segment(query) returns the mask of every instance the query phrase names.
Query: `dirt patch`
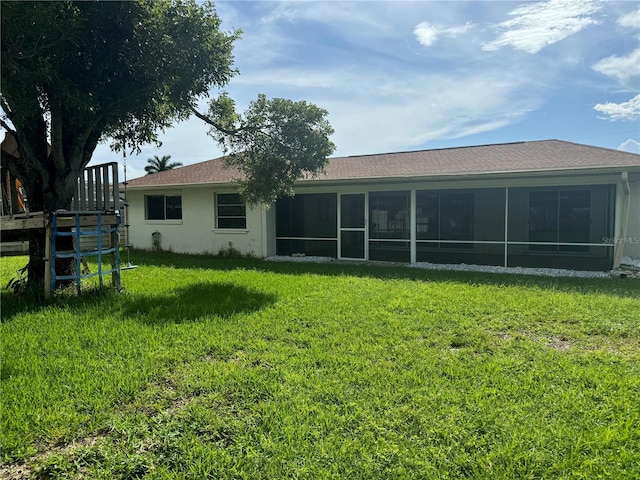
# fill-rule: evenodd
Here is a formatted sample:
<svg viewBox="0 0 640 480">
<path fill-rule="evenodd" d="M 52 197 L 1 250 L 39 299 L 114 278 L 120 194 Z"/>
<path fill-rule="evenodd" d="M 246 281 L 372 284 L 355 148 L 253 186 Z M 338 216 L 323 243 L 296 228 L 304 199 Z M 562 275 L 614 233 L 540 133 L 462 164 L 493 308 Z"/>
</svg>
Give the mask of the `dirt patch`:
<svg viewBox="0 0 640 480">
<path fill-rule="evenodd" d="M 546 339 L 545 345 L 550 348 L 562 351 L 568 351 L 571 346 L 571 342 L 569 339 L 562 337 L 551 337 Z"/>
<path fill-rule="evenodd" d="M 25 480 L 33 477 L 33 465 L 40 464 L 48 458 L 54 455 L 61 455 L 70 456 L 78 450 L 82 448 L 91 448 L 96 444 L 101 437 L 100 435 L 90 435 L 76 440 L 67 444 L 51 446 L 43 451 L 29 458 L 25 464 L 12 464 L 6 465 L 0 468 L 0 478 L 4 480 Z"/>
<path fill-rule="evenodd" d="M 523 331 L 519 331 L 514 334 L 507 332 L 499 332 L 495 334 L 497 338 L 503 341 L 510 341 L 516 338 L 525 338 L 538 344 L 544 345 L 545 347 L 561 351 L 568 351 L 573 346 L 573 342 L 568 338 L 564 336 L 554 336 L 538 335 L 534 333 Z"/>
</svg>

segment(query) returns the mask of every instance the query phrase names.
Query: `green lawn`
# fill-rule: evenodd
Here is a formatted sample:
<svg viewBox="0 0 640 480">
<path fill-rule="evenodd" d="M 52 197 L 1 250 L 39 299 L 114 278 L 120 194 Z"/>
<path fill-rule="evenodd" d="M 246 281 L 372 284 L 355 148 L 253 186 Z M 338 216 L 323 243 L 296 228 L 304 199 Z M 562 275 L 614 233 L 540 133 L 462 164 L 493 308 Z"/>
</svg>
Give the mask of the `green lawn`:
<svg viewBox="0 0 640 480">
<path fill-rule="evenodd" d="M 568 279 L 429 271 L 396 267 L 272 263 L 256 260 L 132 252 L 137 269 L 122 272 L 123 293 L 88 291 L 79 298 L 65 293 L 42 305 L 21 301 L 4 289 L 2 295 L 1 477 L 21 474 L 26 478 L 186 478 L 307 479 L 584 478 L 640 478 L 640 282 L 616 279 Z M 26 258 L 2 259 L 0 272 L 3 287 Z"/>
</svg>

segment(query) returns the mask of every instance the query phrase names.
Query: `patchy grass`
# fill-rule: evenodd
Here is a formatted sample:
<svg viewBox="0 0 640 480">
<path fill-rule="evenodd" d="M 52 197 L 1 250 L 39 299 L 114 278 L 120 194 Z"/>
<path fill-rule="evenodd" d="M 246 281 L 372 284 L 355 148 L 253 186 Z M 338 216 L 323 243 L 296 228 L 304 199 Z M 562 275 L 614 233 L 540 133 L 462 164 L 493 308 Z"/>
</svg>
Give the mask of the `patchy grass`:
<svg viewBox="0 0 640 480">
<path fill-rule="evenodd" d="M 258 260 L 134 252 L 132 259 L 140 268 L 122 272 L 123 293 L 90 290 L 79 298 L 65 293 L 42 305 L 20 300 L 7 290 L 2 293 L 2 476 L 12 478 L 340 478 L 640 478 L 640 282 L 611 279 L 565 279 L 430 271 L 393 267 L 271 263 Z M 1 259 L 0 279 L 3 286 L 26 259 Z"/>
</svg>

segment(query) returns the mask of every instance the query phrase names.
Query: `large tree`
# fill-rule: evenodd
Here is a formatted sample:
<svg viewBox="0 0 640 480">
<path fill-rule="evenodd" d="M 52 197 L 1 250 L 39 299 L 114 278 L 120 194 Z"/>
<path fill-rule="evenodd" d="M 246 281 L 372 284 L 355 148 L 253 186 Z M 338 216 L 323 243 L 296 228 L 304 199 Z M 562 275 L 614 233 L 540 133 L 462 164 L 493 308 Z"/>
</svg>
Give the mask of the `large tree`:
<svg viewBox="0 0 640 480">
<path fill-rule="evenodd" d="M 19 159 L 2 153 L 2 164 L 21 180 L 26 188 L 32 210 L 52 211 L 69 207 L 79 175 L 90 160 L 98 142 L 110 139 L 113 149 L 125 148 L 139 151 L 141 145 L 157 141 L 157 133 L 194 113 L 199 99 L 224 86 L 237 72 L 233 66 L 232 47 L 240 31 L 222 32 L 213 4 L 174 0 L 138 0 L 119 2 L 3 2 L 1 21 L 1 85 L 2 127 L 14 136 L 18 143 Z M 251 202 L 270 201 L 276 196 L 289 193 L 296 175 L 320 173 L 334 148 L 328 137 L 333 132 L 325 117 L 327 112 L 302 102 L 296 103 L 280 99 L 269 101 L 260 96 L 244 116 L 237 114 L 232 101 L 224 94 L 212 100 L 208 113 L 197 115 L 212 126 L 212 136 L 230 152 L 229 161 L 246 174 L 240 185 Z M 29 283 L 38 283 L 44 278 L 44 234 L 36 231 L 30 238 Z M 269 172 L 274 180 L 260 178 L 261 172 Z M 282 166 L 286 166 L 284 178 L 278 178 Z M 270 185 L 266 190 L 255 178 Z M 269 158 L 259 157 L 260 151 Z"/>
<path fill-rule="evenodd" d="M 251 204 L 265 203 L 269 204 L 282 195 L 293 195 L 294 180 L 308 175 L 316 176 L 324 169 L 327 157 L 333 153 L 335 146 L 327 138 L 334 132 L 326 118 L 327 111 L 304 101 L 295 102 L 287 99 L 277 98 L 269 100 L 262 94 L 250 104 L 244 115 L 235 114 L 235 103 L 224 93 L 210 102 L 208 114 L 204 115 L 194 110 L 194 114 L 211 126 L 209 134 L 214 138 L 227 154 L 226 158 L 227 164 L 240 170 L 244 176 L 237 180 L 238 187 L 246 200 Z"/>
</svg>

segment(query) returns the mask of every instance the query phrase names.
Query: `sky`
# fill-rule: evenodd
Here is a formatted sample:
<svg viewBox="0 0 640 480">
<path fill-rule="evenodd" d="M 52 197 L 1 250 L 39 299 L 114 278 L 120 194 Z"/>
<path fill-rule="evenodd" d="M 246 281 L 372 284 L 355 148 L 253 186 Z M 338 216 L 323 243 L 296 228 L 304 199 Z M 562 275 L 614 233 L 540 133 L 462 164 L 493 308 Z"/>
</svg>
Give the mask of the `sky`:
<svg viewBox="0 0 640 480">
<path fill-rule="evenodd" d="M 548 139 L 557 139 L 640 153 L 640 3 L 633 1 L 545 0 L 532 2 L 510 1 L 300 1 L 220 1 L 215 4 L 225 32 L 240 29 L 244 32 L 234 47 L 235 65 L 240 72 L 225 88 L 241 112 L 260 94 L 310 102 L 328 111 L 328 118 L 335 131 L 331 139 L 336 145 L 334 156 L 344 156 Z M 127 156 L 127 178 L 142 176 L 149 157 L 170 155 L 172 160 L 188 165 L 222 156 L 204 123 L 195 117 L 161 133 L 162 146 L 145 145 L 140 154 Z M 116 160 L 123 164 L 122 154 L 111 152 L 106 144 L 100 144 L 94 154 L 92 165 Z"/>
</svg>

